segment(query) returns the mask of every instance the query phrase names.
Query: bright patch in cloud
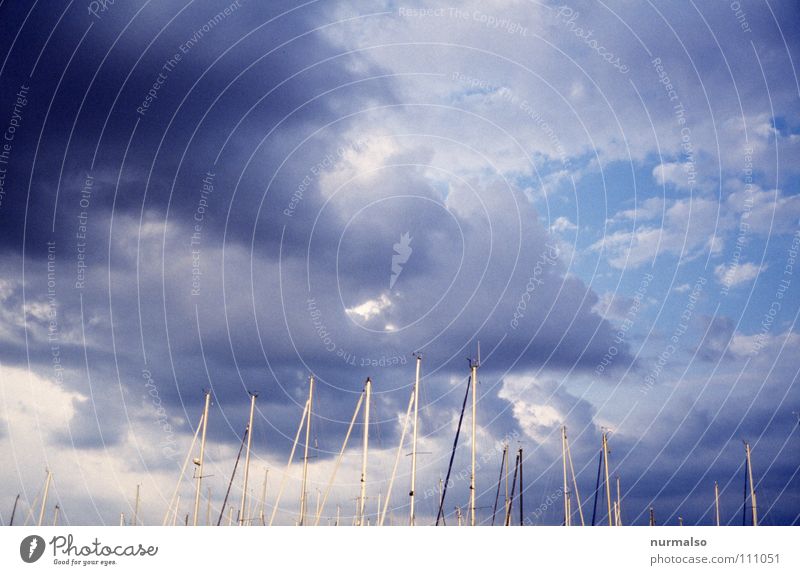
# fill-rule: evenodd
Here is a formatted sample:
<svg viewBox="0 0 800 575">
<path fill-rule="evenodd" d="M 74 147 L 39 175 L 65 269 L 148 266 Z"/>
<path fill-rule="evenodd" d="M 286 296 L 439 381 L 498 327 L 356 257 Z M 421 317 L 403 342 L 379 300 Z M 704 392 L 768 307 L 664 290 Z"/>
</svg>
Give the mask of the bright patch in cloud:
<svg viewBox="0 0 800 575">
<path fill-rule="evenodd" d="M 369 321 L 373 318 L 378 316 L 386 309 L 392 305 L 390 298 L 385 294 L 381 294 L 378 298 L 368 300 L 356 306 L 350 308 L 346 308 L 346 313 L 352 318 L 357 318 L 365 322 Z"/>
<path fill-rule="evenodd" d="M 766 267 L 757 266 L 748 262 L 746 263 L 729 266 L 722 264 L 716 266 L 714 270 L 715 276 L 718 282 L 729 287 L 736 286 L 750 281 L 757 277 Z"/>
</svg>

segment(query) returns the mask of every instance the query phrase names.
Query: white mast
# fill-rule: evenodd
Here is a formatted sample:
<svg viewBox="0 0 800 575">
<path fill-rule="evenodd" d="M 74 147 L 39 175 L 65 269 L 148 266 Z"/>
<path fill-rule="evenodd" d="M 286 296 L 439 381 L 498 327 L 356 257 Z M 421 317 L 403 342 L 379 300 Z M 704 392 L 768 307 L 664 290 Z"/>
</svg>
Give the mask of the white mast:
<svg viewBox="0 0 800 575">
<path fill-rule="evenodd" d="M 566 453 L 570 468 L 572 480 L 573 490 L 575 495 L 581 523 L 581 526 L 585 526 L 584 516 L 582 510 L 582 504 L 573 463 L 572 461 L 570 448 L 568 438 L 566 441 Z M 570 505 L 570 516 L 571 514 L 571 503 Z"/>
<path fill-rule="evenodd" d="M 364 512 L 366 500 L 366 482 L 367 472 L 368 450 L 369 428 L 370 396 L 371 398 L 371 379 L 367 378 L 365 385 L 365 401 L 364 422 L 363 445 L 362 461 L 361 482 L 361 489 L 359 503 L 359 510 L 357 520 L 357 525 L 364 526 Z"/>
<path fill-rule="evenodd" d="M 265 503 L 267 487 L 267 482 L 268 478 L 269 468 L 265 468 L 265 472 L 264 481 L 262 487 L 261 499 L 260 508 L 259 518 L 262 526 L 266 525 L 265 524 Z"/>
<path fill-rule="evenodd" d="M 478 361 L 470 361 L 472 384 L 472 434 L 471 457 L 470 494 L 470 525 L 475 527 L 476 521 L 475 513 L 476 511 L 475 497 L 476 493 L 476 452 L 477 430 L 476 422 L 477 412 L 477 370 L 479 366 Z"/>
<path fill-rule="evenodd" d="M 508 516 L 510 506 L 509 491 L 509 446 L 507 441 L 504 442 L 503 459 L 503 463 L 505 471 L 505 487 L 504 510 L 504 518 Z"/>
<path fill-rule="evenodd" d="M 136 491 L 134 511 L 132 524 L 135 526 L 138 525 L 138 517 L 140 497 L 140 484 L 136 484 Z"/>
<path fill-rule="evenodd" d="M 387 493 L 383 507 L 378 517 L 378 525 L 383 527 L 385 520 L 388 507 L 390 502 L 392 490 L 398 466 L 405 441 L 406 434 L 410 418 L 415 395 L 412 390 L 401 434 L 395 461 L 389 481 L 387 489 Z M 379 502 L 379 509 L 381 508 Z"/>
<path fill-rule="evenodd" d="M 566 426 L 562 426 L 562 451 L 563 473 L 563 488 L 564 510 L 564 518 L 565 516 L 564 525 L 569 527 L 571 523 L 570 509 L 569 494 L 567 482 L 567 467 L 566 444 Z"/>
<path fill-rule="evenodd" d="M 608 512 L 608 518 L 609 526 L 613 526 L 613 522 L 612 505 L 609 478 L 608 453 L 607 431 L 603 431 L 602 436 L 602 444 L 605 476 L 606 496 Z"/>
<path fill-rule="evenodd" d="M 193 522 L 193 526 L 197 525 L 199 511 L 201 488 L 203 474 L 204 454 L 206 438 L 208 415 L 210 400 L 210 391 L 206 391 L 205 396 L 205 401 L 203 417 L 203 421 L 201 439 L 200 455 L 198 463 L 198 473 L 195 500 Z"/>
<path fill-rule="evenodd" d="M 414 389 L 414 417 L 412 443 L 412 451 L 411 455 L 412 459 L 411 479 L 410 500 L 410 525 L 415 526 L 415 493 L 416 471 L 417 442 L 418 432 L 418 412 L 419 390 L 421 355 L 416 355 L 416 373 Z"/>
<path fill-rule="evenodd" d="M 44 488 L 42 501 L 37 525 L 41 527 L 43 520 L 47 502 L 49 489 L 52 477 L 52 472 L 48 469 Z"/>
<path fill-rule="evenodd" d="M 241 503 L 240 507 L 242 510 L 240 517 L 239 525 L 244 525 L 245 523 L 244 510 L 247 509 L 246 504 L 248 484 L 251 446 L 253 423 L 255 405 L 257 393 L 250 392 L 251 401 L 250 404 L 249 421 L 247 429 L 247 441 L 245 462 L 243 476 L 243 483 Z"/>
<path fill-rule="evenodd" d="M 622 526 L 621 511 L 621 497 L 620 478 L 617 474 L 616 481 L 617 500 L 616 503 L 616 526 Z"/>
<path fill-rule="evenodd" d="M 308 400 L 305 403 L 303 411 L 300 419 L 300 423 L 297 430 L 290 453 L 288 462 L 283 475 L 273 507 L 269 525 L 271 526 L 273 523 L 278 510 L 281 498 L 291 466 L 301 433 L 305 424 L 307 412 L 311 409 Z"/>
<path fill-rule="evenodd" d="M 312 375 L 309 380 L 309 385 L 308 408 L 306 416 L 306 423 L 302 482 L 301 493 L 300 512 L 299 525 L 304 525 L 306 509 L 307 491 L 308 451 L 310 440 L 310 430 L 313 399 L 314 376 Z"/>
<path fill-rule="evenodd" d="M 720 516 L 719 497 L 719 493 L 718 484 L 716 480 L 714 483 L 715 511 L 715 518 L 716 526 L 720 526 Z"/>
<path fill-rule="evenodd" d="M 174 527 L 177 523 L 177 519 L 178 511 L 180 503 L 180 499 L 181 499 L 180 495 L 178 495 L 176 501 L 176 505 L 174 511 L 172 524 Z"/>
<path fill-rule="evenodd" d="M 751 455 L 750 446 L 748 442 L 745 442 L 746 459 L 748 471 L 750 490 L 752 517 L 752 525 L 757 527 L 758 523 L 757 514 L 756 494 L 753 482 Z"/>
<path fill-rule="evenodd" d="M 364 395 L 363 391 L 359 398 L 346 434 L 338 457 L 335 464 L 330 478 L 325 490 L 321 505 L 316 517 L 315 525 L 318 525 L 321 517 L 321 512 L 324 508 L 337 473 L 345 452 L 347 444 L 364 400 Z"/>
<path fill-rule="evenodd" d="M 190 447 L 187 453 L 187 455 L 182 466 L 180 474 L 163 520 L 162 526 L 167 526 L 172 509 L 172 505 L 176 500 L 176 498 L 187 467 L 190 460 L 204 419 L 202 415 L 199 421 Z"/>
</svg>

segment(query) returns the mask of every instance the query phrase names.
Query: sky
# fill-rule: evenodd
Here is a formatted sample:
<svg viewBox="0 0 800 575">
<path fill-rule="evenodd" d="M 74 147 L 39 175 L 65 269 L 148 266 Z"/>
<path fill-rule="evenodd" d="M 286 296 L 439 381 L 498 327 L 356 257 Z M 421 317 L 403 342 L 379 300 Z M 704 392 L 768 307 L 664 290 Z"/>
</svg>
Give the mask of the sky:
<svg viewBox="0 0 800 575">
<path fill-rule="evenodd" d="M 403 430 L 415 376 L 415 352 L 422 357 L 417 441 L 416 523 L 434 523 L 467 385 L 470 363 L 479 359 L 476 426 L 476 523 L 491 524 L 504 444 L 513 457 L 522 448 L 524 525 L 563 524 L 562 426 L 566 426 L 576 478 L 569 485 L 574 524 L 593 515 L 602 433 L 607 433 L 613 498 L 619 477 L 622 524 L 647 525 L 651 507 L 659 524 L 713 524 L 716 481 L 722 524 L 751 523 L 750 499 L 742 517 L 746 442 L 750 444 L 759 523 L 783 526 L 800 522 L 799 266 L 800 224 L 799 8 L 792 2 L 467 1 L 451 5 L 435 2 L 263 2 L 247 1 L 18 2 L 0 1 L 0 410 L 0 522 L 7 524 L 19 493 L 15 524 L 37 522 L 47 469 L 53 474 L 44 520 L 83 525 L 131 523 L 139 485 L 139 523 L 191 522 L 196 481 L 188 464 L 207 389 L 211 393 L 200 522 L 235 519 L 242 494 L 241 465 L 225 511 L 219 512 L 248 420 L 250 391 L 257 396 L 245 522 L 298 522 L 303 452 L 308 448 L 308 507 L 322 524 L 352 523 L 361 484 L 363 411 L 341 449 L 367 377 L 372 380 L 365 521 L 408 524 L 412 447 Z M 448 526 L 467 516 L 473 439 L 468 405 L 443 506 Z M 309 442 L 301 432 L 293 465 L 287 466 L 313 374 L 315 383 Z M 609 521 L 601 488 L 595 522 Z M 321 501 L 335 467 L 336 477 L 324 507 Z"/>
</svg>

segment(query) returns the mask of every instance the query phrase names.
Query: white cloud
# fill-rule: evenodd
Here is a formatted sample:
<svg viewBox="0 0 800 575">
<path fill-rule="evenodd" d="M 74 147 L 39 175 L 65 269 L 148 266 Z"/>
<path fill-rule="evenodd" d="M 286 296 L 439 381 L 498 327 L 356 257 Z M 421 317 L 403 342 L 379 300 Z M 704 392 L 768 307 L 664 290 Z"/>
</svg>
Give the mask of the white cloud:
<svg viewBox="0 0 800 575">
<path fill-rule="evenodd" d="M 758 276 L 768 266 L 758 266 L 749 262 L 731 265 L 721 264 L 715 267 L 714 272 L 716 278 L 719 283 L 730 287 L 734 287 L 749 282 Z"/>
<path fill-rule="evenodd" d="M 702 198 L 688 198 L 674 201 L 666 210 L 663 224 L 660 228 L 649 224 L 640 226 L 632 231 L 616 231 L 605 236 L 593 244 L 590 249 L 597 251 L 604 250 L 611 266 L 620 269 L 639 266 L 652 261 L 659 255 L 670 254 L 686 259 L 695 257 L 701 248 L 718 246 L 718 244 L 709 244 L 709 238 L 730 228 L 730 220 L 719 213 L 719 204 L 715 200 Z M 636 213 L 629 210 L 615 215 L 613 220 L 622 222 L 633 217 Z"/>
<path fill-rule="evenodd" d="M 678 188 L 689 189 L 688 173 L 690 166 L 685 163 L 678 163 L 672 162 L 670 163 L 662 163 L 654 167 L 652 173 L 654 179 L 660 185 L 665 185 L 670 184 Z"/>
<path fill-rule="evenodd" d="M 352 317 L 360 318 L 362 321 L 367 322 L 373 318 L 379 316 L 381 313 L 392 305 L 391 299 L 385 294 L 381 294 L 379 297 L 367 300 L 360 304 L 350 308 L 346 308 L 346 313 Z"/>
<path fill-rule="evenodd" d="M 568 219 L 567 217 L 561 216 L 554 221 L 551 226 L 551 232 L 562 233 L 568 231 L 573 231 L 577 229 L 577 226 Z"/>
</svg>

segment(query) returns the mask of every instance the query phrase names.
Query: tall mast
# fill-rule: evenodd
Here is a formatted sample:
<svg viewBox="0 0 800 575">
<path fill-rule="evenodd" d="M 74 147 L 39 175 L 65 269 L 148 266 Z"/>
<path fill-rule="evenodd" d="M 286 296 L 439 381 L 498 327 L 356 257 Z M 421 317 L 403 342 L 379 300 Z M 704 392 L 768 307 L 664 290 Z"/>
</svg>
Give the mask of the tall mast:
<svg viewBox="0 0 800 575">
<path fill-rule="evenodd" d="M 501 465 L 499 474 L 498 481 L 496 496 L 492 514 L 492 521 L 491 525 L 494 526 L 498 502 L 502 484 L 505 463 L 505 459 L 507 454 L 508 445 L 504 442 L 503 447 L 503 451 L 501 459 Z M 506 500 L 504 500 L 504 517 L 507 512 L 507 494 L 506 496 Z"/>
<path fill-rule="evenodd" d="M 564 511 L 564 518 L 565 516 L 564 525 L 566 526 L 570 526 L 571 522 L 569 500 L 569 493 L 567 483 L 567 466 L 566 443 L 567 439 L 566 432 L 566 426 L 562 426 L 562 451 L 563 473 L 563 489 Z"/>
<path fill-rule="evenodd" d="M 245 525 L 245 514 L 248 484 L 249 474 L 250 454 L 251 450 L 252 432 L 255 405 L 257 394 L 258 393 L 250 392 L 251 403 L 250 401 L 249 421 L 247 429 L 247 441 L 242 492 L 241 503 L 240 507 L 242 511 L 240 515 L 240 525 Z"/>
<path fill-rule="evenodd" d="M 435 525 L 439 525 L 440 519 L 445 525 L 444 504 L 446 496 L 446 492 L 450 483 L 450 477 L 454 461 L 459 438 L 463 422 L 464 415 L 469 397 L 471 382 L 471 378 L 467 377 L 467 385 L 460 413 L 447 471 L 441 495 L 440 502 Z"/>
<path fill-rule="evenodd" d="M 313 399 L 314 376 L 312 375 L 309 380 L 309 385 L 308 408 L 306 415 L 305 441 L 301 491 L 300 514 L 299 525 L 304 525 L 307 501 L 307 481 L 308 459 L 308 451 L 310 440 L 310 430 Z"/>
<path fill-rule="evenodd" d="M 617 493 L 616 508 L 616 522 L 617 526 L 622 526 L 621 511 L 621 499 L 620 478 L 617 474 L 616 481 L 616 489 Z"/>
<path fill-rule="evenodd" d="M 179 509 L 180 501 L 181 497 L 178 495 L 176 500 L 176 504 L 174 512 L 173 517 L 172 525 L 175 526 L 177 523 L 178 507 Z"/>
<path fill-rule="evenodd" d="M 519 503 L 520 525 L 521 527 L 524 523 L 524 515 L 523 494 L 523 490 L 524 486 L 523 481 L 523 449 L 520 445 L 519 450 Z"/>
<path fill-rule="evenodd" d="M 42 501 L 37 525 L 41 527 L 43 520 L 47 502 L 49 489 L 52 477 L 52 472 L 48 469 L 44 488 Z"/>
<path fill-rule="evenodd" d="M 608 455 L 609 451 L 608 448 L 607 431 L 603 431 L 602 436 L 602 442 L 604 466 L 605 484 L 609 526 L 613 526 L 612 504 L 610 488 L 609 475 Z"/>
<path fill-rule="evenodd" d="M 477 414 L 477 370 L 479 366 L 478 361 L 470 361 L 472 385 L 472 429 L 471 462 L 470 489 L 470 525 L 475 526 L 476 522 L 475 518 L 476 506 L 475 500 L 476 492 L 476 452 L 477 430 L 476 422 Z"/>
<path fill-rule="evenodd" d="M 717 481 L 715 481 L 714 484 L 715 509 L 715 520 L 716 526 L 720 526 L 720 518 L 719 495 L 719 490 Z"/>
<path fill-rule="evenodd" d="M 9 523 L 9 526 L 12 526 L 16 512 L 17 507 L 20 496 L 20 494 L 17 494 L 15 500 L 12 510 Z"/>
<path fill-rule="evenodd" d="M 361 485 L 358 515 L 356 524 L 360 526 L 364 526 L 364 514 L 366 499 L 366 483 L 367 473 L 368 451 L 370 403 L 371 393 L 371 387 L 372 383 L 370 378 L 367 378 L 365 385 L 365 401 L 364 422 L 363 441 L 362 464 L 361 477 L 360 481 Z"/>
<path fill-rule="evenodd" d="M 418 410 L 419 392 L 420 370 L 422 357 L 417 353 L 416 360 L 416 372 L 414 390 L 414 416 L 411 458 L 412 456 L 411 469 L 410 507 L 410 525 L 415 526 L 415 493 L 416 471 L 417 442 L 418 432 Z"/>
<path fill-rule="evenodd" d="M 509 493 L 510 493 L 509 488 L 509 466 L 509 446 L 507 441 L 504 446 L 505 468 L 505 482 L 504 505 L 504 517 L 508 514 L 509 504 L 510 506 Z"/>
<path fill-rule="evenodd" d="M 206 391 L 205 398 L 201 439 L 200 454 L 198 465 L 198 473 L 195 498 L 193 525 L 197 525 L 200 501 L 201 487 L 203 475 L 204 457 L 206 438 L 208 416 L 210 401 L 210 391 Z"/>
<path fill-rule="evenodd" d="M 756 494 L 753 482 L 752 467 L 750 446 L 748 442 L 745 442 L 745 447 L 748 476 L 750 488 L 750 492 L 752 516 L 752 525 L 757 527 L 758 523 L 757 514 Z"/>
<path fill-rule="evenodd" d="M 262 526 L 266 525 L 265 524 L 265 503 L 267 487 L 267 482 L 268 478 L 269 468 L 265 468 L 265 474 L 262 489 L 260 507 L 259 518 Z"/>
<path fill-rule="evenodd" d="M 566 453 L 571 473 L 572 481 L 572 485 L 577 504 L 581 526 L 585 525 L 584 515 L 582 509 L 582 504 L 573 463 L 568 439 L 565 438 L 566 449 Z M 570 518 L 572 511 L 571 502 L 570 504 Z"/>
<path fill-rule="evenodd" d="M 138 518 L 140 498 L 140 484 L 136 484 L 136 492 L 134 510 L 133 519 L 132 523 L 134 526 L 138 525 Z"/>
<path fill-rule="evenodd" d="M 235 476 L 247 436 L 249 436 L 249 430 L 245 428 L 240 445 L 229 482 L 221 507 L 217 523 L 218 527 L 221 523 L 224 512 L 227 505 L 230 493 Z"/>
</svg>

